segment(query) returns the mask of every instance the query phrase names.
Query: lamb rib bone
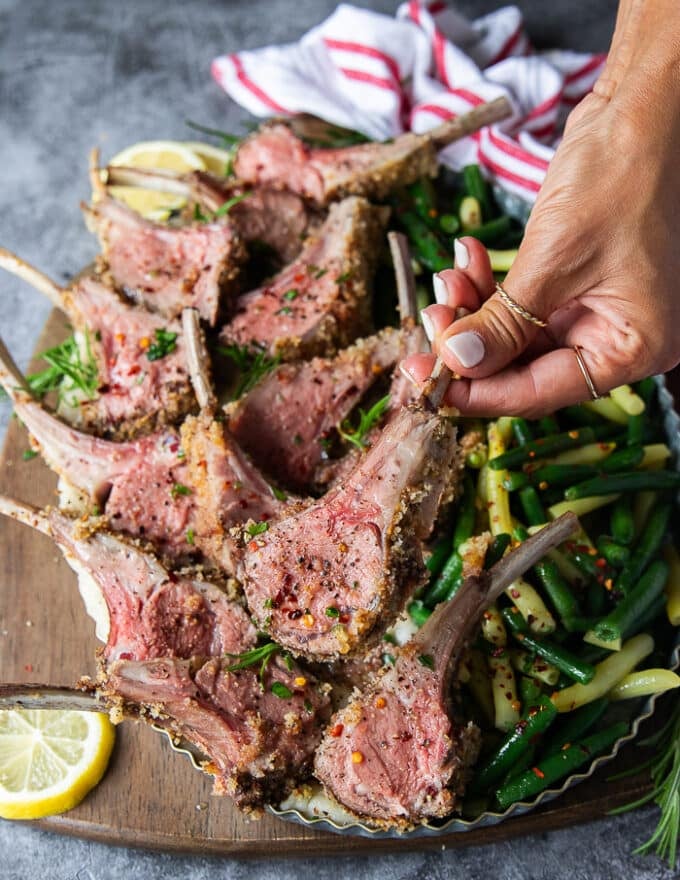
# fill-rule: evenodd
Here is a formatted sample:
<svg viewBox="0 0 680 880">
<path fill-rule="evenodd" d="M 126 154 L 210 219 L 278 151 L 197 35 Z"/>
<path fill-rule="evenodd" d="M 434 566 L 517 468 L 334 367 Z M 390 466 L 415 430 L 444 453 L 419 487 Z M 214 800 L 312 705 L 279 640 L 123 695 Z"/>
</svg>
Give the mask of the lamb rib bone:
<svg viewBox="0 0 680 880">
<path fill-rule="evenodd" d="M 489 571 L 467 578 L 452 601 L 441 603 L 417 634 L 398 651 L 396 661 L 334 716 L 315 758 L 315 773 L 335 798 L 351 811 L 377 826 L 405 829 L 430 818 L 446 816 L 456 808 L 463 793 L 469 771 L 477 756 L 480 735 L 475 727 L 454 717 L 451 705 L 452 679 L 458 660 L 487 607 L 519 576 L 578 529 L 578 518 L 568 512 L 547 527 L 506 556 Z"/>
<path fill-rule="evenodd" d="M 82 204 L 88 227 L 99 236 L 104 258 L 115 283 L 134 301 L 169 318 L 178 317 L 184 307 L 197 307 L 207 324 L 214 325 L 220 313 L 222 296 L 229 297 L 234 291 L 241 265 L 246 257 L 246 251 L 235 228 L 227 222 L 196 223 L 176 228 L 150 222 L 109 196 L 101 180 L 96 149 L 91 156 L 91 177 L 95 202 L 90 206 Z"/>
<path fill-rule="evenodd" d="M 379 199 L 386 197 L 396 186 L 404 186 L 424 176 L 435 176 L 437 169 L 437 151 L 456 140 L 510 115 L 512 108 L 506 98 L 498 98 L 423 134 L 405 133 L 388 144 L 372 143 L 338 149 L 309 149 L 283 122 L 276 120 L 266 124 L 242 143 L 235 156 L 234 169 L 238 177 L 249 183 L 284 186 L 321 205 L 352 194 Z"/>
<path fill-rule="evenodd" d="M 93 274 L 83 274 L 67 288 L 61 288 L 45 275 L 5 249 L 0 248 L 0 266 L 28 283 L 67 315 L 79 338 L 86 339 L 97 365 L 99 387 L 95 398 L 79 400 L 73 407 L 60 402 L 59 414 L 75 426 L 110 439 L 127 439 L 177 421 L 196 407 L 187 374 L 183 339 L 179 322 L 169 321 L 130 304 Z M 155 340 L 157 331 L 177 333 L 173 350 L 160 359 L 150 360 L 145 353 Z"/>
</svg>

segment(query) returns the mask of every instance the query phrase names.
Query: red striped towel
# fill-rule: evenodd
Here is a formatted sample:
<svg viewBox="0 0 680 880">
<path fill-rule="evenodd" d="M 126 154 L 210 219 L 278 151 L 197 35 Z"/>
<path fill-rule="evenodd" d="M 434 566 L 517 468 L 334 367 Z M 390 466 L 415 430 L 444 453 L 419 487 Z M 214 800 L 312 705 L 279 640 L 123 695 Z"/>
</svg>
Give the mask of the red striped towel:
<svg viewBox="0 0 680 880">
<path fill-rule="evenodd" d="M 513 117 L 450 146 L 442 154 L 442 161 L 454 168 L 478 161 L 492 180 L 532 203 L 543 180 L 569 110 L 590 91 L 605 62 L 605 56 L 564 51 L 534 52 L 525 31 L 520 10 L 511 5 L 469 22 L 445 2 L 403 2 L 394 18 L 342 3 L 330 17 L 304 35 L 298 43 L 217 57 L 212 64 L 213 77 L 233 99 L 257 116 L 308 112 L 378 139 L 388 139 L 406 130 L 424 131 L 483 102 L 506 94 L 514 109 Z"/>
</svg>

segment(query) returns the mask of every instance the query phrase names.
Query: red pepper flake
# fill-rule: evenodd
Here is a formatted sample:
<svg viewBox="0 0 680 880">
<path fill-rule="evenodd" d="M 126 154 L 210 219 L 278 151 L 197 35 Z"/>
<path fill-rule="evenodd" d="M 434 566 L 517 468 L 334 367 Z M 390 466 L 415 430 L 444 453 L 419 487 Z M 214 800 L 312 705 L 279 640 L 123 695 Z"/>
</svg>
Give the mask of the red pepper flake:
<svg viewBox="0 0 680 880">
<path fill-rule="evenodd" d="M 544 490 L 548 489 L 549 488 L 549 484 L 547 481 L 543 480 L 539 482 L 539 489 Z"/>
<path fill-rule="evenodd" d="M 386 705 L 386 701 L 384 697 L 380 696 L 376 698 L 375 703 L 376 708 L 380 709 L 385 707 Z"/>
<path fill-rule="evenodd" d="M 570 748 L 571 747 L 571 743 L 570 742 L 566 742 L 561 746 L 561 750 L 564 751 Z"/>
<path fill-rule="evenodd" d="M 252 540 L 248 543 L 247 547 L 250 552 L 255 552 L 258 548 L 259 546 L 257 541 L 256 540 Z"/>
<path fill-rule="evenodd" d="M 513 599 L 519 598 L 520 594 L 520 591 L 515 588 L 511 590 L 511 595 Z"/>
<path fill-rule="evenodd" d="M 570 438 L 575 440 L 579 438 L 580 435 L 578 430 L 573 430 L 568 432 L 568 435 Z"/>
<path fill-rule="evenodd" d="M 341 723 L 337 723 L 332 727 L 330 731 L 330 735 L 334 737 L 339 737 L 342 733 L 345 726 Z"/>
<path fill-rule="evenodd" d="M 33 665 L 30 663 L 24 666 L 25 671 L 30 673 L 33 672 Z"/>
<path fill-rule="evenodd" d="M 306 275 L 303 273 L 299 273 L 295 275 L 293 280 L 298 283 L 302 282 L 306 279 Z"/>
<path fill-rule="evenodd" d="M 598 568 L 602 568 L 602 569 L 607 567 L 607 560 L 602 557 L 600 557 L 595 560 L 595 564 Z"/>
<path fill-rule="evenodd" d="M 139 341 L 139 347 L 143 349 L 144 350 L 148 349 L 151 344 L 151 342 L 150 338 L 145 336 L 146 337 L 142 337 Z"/>
<path fill-rule="evenodd" d="M 613 588 L 613 582 L 612 578 L 606 578 L 604 582 L 604 587 L 610 592 Z"/>
<path fill-rule="evenodd" d="M 364 759 L 364 755 L 359 751 L 353 751 L 351 756 L 352 764 L 359 764 L 363 763 Z"/>
<path fill-rule="evenodd" d="M 539 779 L 543 779 L 545 778 L 545 774 L 539 768 L 535 766 L 536 767 L 532 767 L 532 771 Z"/>
<path fill-rule="evenodd" d="M 141 372 L 141 368 L 139 365 L 135 364 L 133 365 L 132 365 L 128 371 L 128 375 L 135 375 Z"/>
<path fill-rule="evenodd" d="M 536 453 L 534 450 L 530 450 L 529 453 L 529 458 L 535 458 L 536 454 Z"/>
<path fill-rule="evenodd" d="M 514 700 L 511 704 L 511 708 L 515 711 L 519 712 L 520 708 L 521 708 L 521 704 L 518 700 Z"/>
<path fill-rule="evenodd" d="M 125 334 L 121 333 L 116 333 L 114 336 L 115 341 L 122 346 L 125 342 L 126 338 Z"/>
</svg>

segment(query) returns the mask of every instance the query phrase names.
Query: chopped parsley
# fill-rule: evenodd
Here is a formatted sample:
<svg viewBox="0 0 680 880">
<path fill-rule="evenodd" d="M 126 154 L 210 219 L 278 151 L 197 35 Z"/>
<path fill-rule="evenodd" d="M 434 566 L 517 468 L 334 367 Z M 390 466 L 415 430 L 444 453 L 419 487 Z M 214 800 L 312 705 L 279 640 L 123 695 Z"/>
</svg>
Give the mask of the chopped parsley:
<svg viewBox="0 0 680 880">
<path fill-rule="evenodd" d="M 174 483 L 171 489 L 171 494 L 174 499 L 180 496 L 186 496 L 190 495 L 192 491 L 190 487 L 187 486 L 180 483 Z"/>
<path fill-rule="evenodd" d="M 367 412 L 359 408 L 359 423 L 355 429 L 347 419 L 337 426 L 337 430 L 342 439 L 356 446 L 362 450 L 366 448 L 366 437 L 371 430 L 380 420 L 389 406 L 390 396 L 386 395 L 375 403 Z"/>
<path fill-rule="evenodd" d="M 190 528 L 186 532 L 186 543 L 190 545 L 195 545 L 195 533 L 194 529 Z"/>
<path fill-rule="evenodd" d="M 155 333 L 156 341 L 151 344 L 146 351 L 146 356 L 149 361 L 155 361 L 163 358 L 175 351 L 178 333 L 165 330 L 164 328 L 156 328 Z"/>
<path fill-rule="evenodd" d="M 293 696 L 293 692 L 285 685 L 282 682 L 276 681 L 271 684 L 271 692 L 276 696 L 282 699 L 289 699 Z"/>
<path fill-rule="evenodd" d="M 288 306 L 283 306 L 275 312 L 276 315 L 287 316 L 291 315 L 293 310 Z"/>
<path fill-rule="evenodd" d="M 333 618 L 339 618 L 340 614 L 339 610 L 333 606 L 328 606 L 325 611 L 326 616 Z"/>
<path fill-rule="evenodd" d="M 318 280 L 322 277 L 328 272 L 328 268 L 321 268 L 313 264 L 309 264 L 307 267 L 307 271 L 313 278 Z"/>
<path fill-rule="evenodd" d="M 254 537 L 267 531 L 269 527 L 268 522 L 264 521 L 260 522 L 255 522 L 250 524 L 245 527 L 245 531 L 252 537 Z"/>
<path fill-rule="evenodd" d="M 350 280 L 351 276 L 351 271 L 346 271 L 348 272 L 343 273 L 336 278 L 336 284 L 342 284 Z"/>
<path fill-rule="evenodd" d="M 289 301 L 291 301 L 297 298 L 300 292 L 296 289 L 290 289 L 283 294 L 283 298 Z"/>
<path fill-rule="evenodd" d="M 36 457 L 39 454 L 35 450 L 27 449 L 22 453 L 22 457 L 23 461 L 28 461 Z"/>
<path fill-rule="evenodd" d="M 422 654 L 418 656 L 419 663 L 425 667 L 430 669 L 434 669 L 434 660 L 432 656 L 428 654 Z"/>
<path fill-rule="evenodd" d="M 287 500 L 287 494 L 282 490 L 275 486 L 270 486 L 273 495 L 277 500 L 282 501 Z"/>
</svg>

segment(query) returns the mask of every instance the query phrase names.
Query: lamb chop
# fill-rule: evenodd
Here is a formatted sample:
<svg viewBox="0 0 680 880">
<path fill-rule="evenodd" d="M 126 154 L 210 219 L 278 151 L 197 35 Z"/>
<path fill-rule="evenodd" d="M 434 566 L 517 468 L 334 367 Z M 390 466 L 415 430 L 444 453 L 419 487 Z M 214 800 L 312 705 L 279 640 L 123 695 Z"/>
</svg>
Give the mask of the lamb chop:
<svg viewBox="0 0 680 880">
<path fill-rule="evenodd" d="M 155 557 L 132 542 L 103 530 L 102 521 L 74 519 L 54 509 L 44 511 L 0 496 L 0 512 L 51 536 L 67 561 L 79 577 L 79 587 L 86 609 L 97 625 L 97 637 L 106 643 L 101 656 L 108 662 L 133 659 L 143 661 L 164 657 L 183 659 L 199 656 L 210 657 L 246 651 L 256 643 L 256 632 L 243 607 L 230 599 L 216 585 L 188 574 L 174 574 L 163 567 Z"/>
<path fill-rule="evenodd" d="M 309 226 L 317 222 L 317 214 L 308 208 L 300 196 L 290 191 L 268 187 L 249 187 L 234 178 L 220 178 L 210 173 L 198 171 L 182 174 L 176 172 L 133 168 L 122 166 L 107 166 L 107 185 L 122 185 L 175 193 L 185 197 L 206 212 L 220 218 L 228 205 L 228 221 L 247 245 L 255 246 L 263 244 L 274 252 L 284 265 L 294 260 L 300 251 Z"/>
<path fill-rule="evenodd" d="M 376 826 L 404 829 L 434 817 L 444 817 L 458 806 L 479 749 L 479 733 L 476 727 L 457 716 L 452 706 L 452 681 L 455 668 L 484 611 L 515 579 L 578 529 L 578 520 L 571 512 L 559 518 L 503 558 L 490 571 L 466 578 L 453 600 L 440 604 L 419 632 L 398 653 L 397 660 L 334 716 L 315 758 L 315 774 L 339 802 Z"/>
<path fill-rule="evenodd" d="M 0 511 L 53 536 L 70 565 L 96 582 L 98 601 L 105 600 L 109 616 L 106 647 L 101 654 L 96 691 L 109 704 L 118 720 L 125 715 L 139 716 L 198 746 L 210 760 L 203 767 L 215 777 L 215 794 L 231 794 L 244 809 L 257 810 L 265 801 L 282 796 L 310 771 L 315 749 L 330 714 L 329 688 L 285 658 L 273 657 L 258 677 L 261 662 L 249 667 L 247 650 L 255 644 L 255 631 L 243 609 L 208 582 L 170 575 L 157 561 L 128 542 L 52 511 L 47 513 L 0 497 Z M 88 679 L 83 684 L 93 690 Z"/>
<path fill-rule="evenodd" d="M 387 209 L 373 206 L 363 199 L 353 197 L 332 205 L 324 225 L 306 239 L 302 252 L 296 260 L 276 275 L 264 286 L 241 295 L 236 301 L 233 316 L 220 332 L 220 339 L 225 344 L 266 351 L 285 360 L 332 353 L 370 330 L 370 289 Z"/>
<path fill-rule="evenodd" d="M 184 307 L 196 307 L 207 324 L 213 325 L 218 321 L 222 297 L 228 298 L 235 290 L 240 267 L 246 257 L 246 251 L 235 228 L 227 222 L 198 222 L 175 228 L 145 220 L 138 214 L 109 196 L 101 181 L 96 150 L 90 167 L 95 202 L 90 206 L 82 205 L 88 227 L 99 236 L 104 258 L 116 286 L 121 287 L 129 298 L 168 318 L 178 317 Z"/>
<path fill-rule="evenodd" d="M 437 172 L 437 152 L 456 140 L 511 115 L 511 106 L 505 98 L 499 98 L 423 134 L 406 133 L 387 143 L 370 143 L 338 149 L 310 149 L 284 122 L 277 120 L 266 123 L 240 145 L 234 161 L 234 170 L 238 178 L 250 184 L 281 186 L 298 193 L 321 206 L 352 194 L 380 200 L 385 198 L 395 187 L 407 185 L 424 176 L 435 176 Z"/>
<path fill-rule="evenodd" d="M 82 275 L 66 288 L 61 288 L 39 271 L 0 247 L 0 266 L 26 281 L 66 314 L 79 339 L 85 341 L 97 367 L 97 388 L 93 399 L 79 399 L 73 406 L 59 402 L 59 413 L 78 428 L 112 439 L 127 439 L 175 423 L 196 406 L 188 376 L 179 321 L 170 321 L 132 305 L 93 274 Z"/>
</svg>

